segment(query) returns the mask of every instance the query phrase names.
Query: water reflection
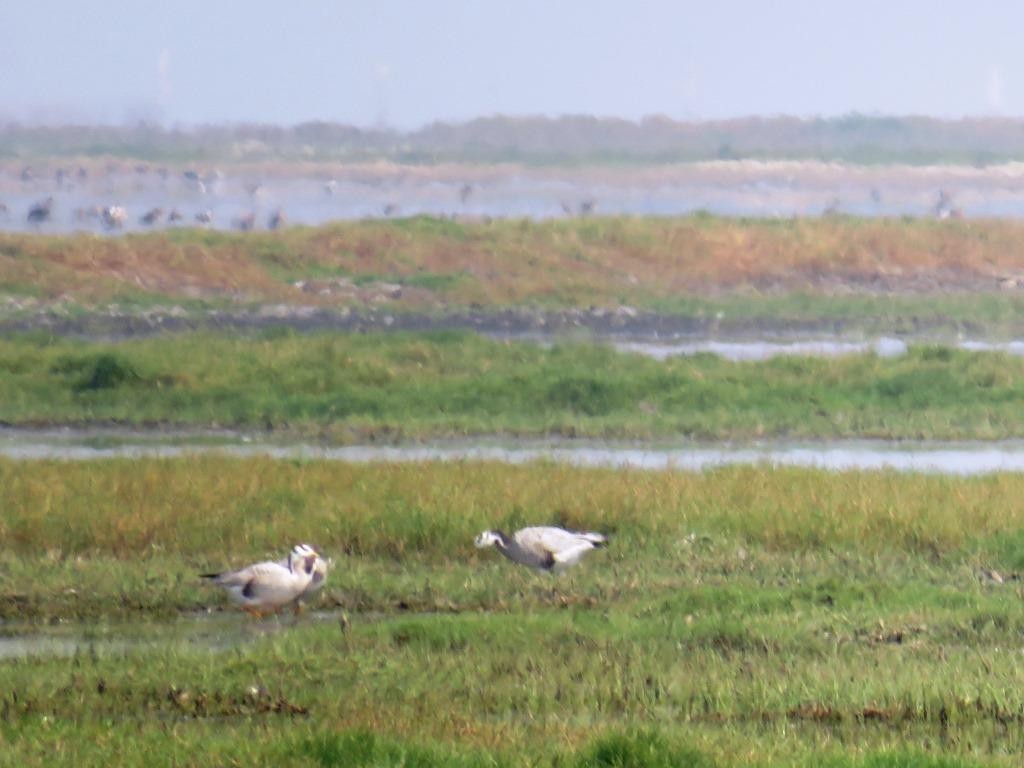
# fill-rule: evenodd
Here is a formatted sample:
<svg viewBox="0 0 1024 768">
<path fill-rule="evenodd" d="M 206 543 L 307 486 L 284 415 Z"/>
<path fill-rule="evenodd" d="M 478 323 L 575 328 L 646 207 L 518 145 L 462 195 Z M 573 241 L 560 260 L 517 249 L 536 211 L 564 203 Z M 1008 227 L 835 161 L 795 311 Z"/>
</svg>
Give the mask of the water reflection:
<svg viewBox="0 0 1024 768">
<path fill-rule="evenodd" d="M 222 613 L 199 613 L 185 614 L 167 621 L 145 621 L 86 624 L 69 623 L 43 626 L 13 622 L 0 622 L 0 661 L 39 656 L 71 657 L 82 654 L 102 654 L 113 653 L 121 655 L 157 649 L 197 650 L 214 653 L 228 650 L 285 632 L 299 623 L 306 624 L 327 621 L 337 621 L 339 614 L 324 612 L 307 614 L 297 620 L 291 617 L 272 617 L 256 621 L 238 612 L 231 611 Z"/>
<path fill-rule="evenodd" d="M 898 357 L 907 353 L 908 345 L 900 339 L 883 337 L 872 341 L 809 340 L 786 342 L 752 341 L 721 341 L 707 340 L 672 344 L 643 342 L 624 342 L 613 344 L 617 350 L 639 353 L 661 361 L 674 356 L 689 356 L 702 353 L 713 354 L 732 361 L 758 361 L 780 356 L 838 357 L 848 355 L 873 353 L 881 357 Z M 999 345 L 993 344 L 991 350 L 999 349 Z M 1020 351 L 1024 354 L 1024 343 Z"/>
</svg>

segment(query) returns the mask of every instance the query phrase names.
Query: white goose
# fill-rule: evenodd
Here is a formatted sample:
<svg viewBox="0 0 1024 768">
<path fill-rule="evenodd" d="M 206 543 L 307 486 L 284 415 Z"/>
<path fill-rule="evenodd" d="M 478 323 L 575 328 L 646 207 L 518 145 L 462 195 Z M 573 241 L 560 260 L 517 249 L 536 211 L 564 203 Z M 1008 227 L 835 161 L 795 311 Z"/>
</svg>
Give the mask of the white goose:
<svg viewBox="0 0 1024 768">
<path fill-rule="evenodd" d="M 521 529 L 510 536 L 499 530 L 486 530 L 475 538 L 475 545 L 479 548 L 494 546 L 505 556 L 515 562 L 542 570 L 558 573 L 579 562 L 583 555 L 593 549 L 605 546 L 608 540 L 603 534 L 592 532 L 577 532 L 551 526 L 536 526 Z"/>
<path fill-rule="evenodd" d="M 304 543 L 295 546 L 284 563 L 270 561 L 257 563 L 235 571 L 201 575 L 202 578 L 210 579 L 225 590 L 229 598 L 247 612 L 258 617 L 275 612 L 299 598 L 311 584 L 319 556 L 313 548 Z"/>
</svg>

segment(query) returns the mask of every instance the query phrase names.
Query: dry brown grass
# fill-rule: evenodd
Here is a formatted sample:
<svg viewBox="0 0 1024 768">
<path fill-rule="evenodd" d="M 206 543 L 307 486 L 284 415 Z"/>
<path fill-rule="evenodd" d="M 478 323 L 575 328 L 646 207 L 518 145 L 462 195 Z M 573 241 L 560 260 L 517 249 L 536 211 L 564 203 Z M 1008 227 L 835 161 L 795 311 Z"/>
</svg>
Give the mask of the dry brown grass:
<svg viewBox="0 0 1024 768">
<path fill-rule="evenodd" d="M 26 286 L 43 299 L 69 295 L 85 303 L 105 301 L 126 293 L 326 306 L 357 306 L 379 300 L 378 293 L 364 288 L 389 281 L 404 284 L 398 305 L 416 309 L 444 306 L 545 304 L 558 306 L 635 304 L 641 306 L 676 297 L 753 293 L 904 294 L 997 290 L 1000 278 L 1024 275 L 1024 223 L 1004 221 L 857 220 L 853 219 L 731 220 L 694 216 L 674 219 L 600 218 L 538 223 L 522 221 L 464 222 L 424 219 L 355 222 L 275 233 L 235 234 L 189 231 L 124 237 L 0 235 L 0 291 L 25 292 Z"/>
</svg>

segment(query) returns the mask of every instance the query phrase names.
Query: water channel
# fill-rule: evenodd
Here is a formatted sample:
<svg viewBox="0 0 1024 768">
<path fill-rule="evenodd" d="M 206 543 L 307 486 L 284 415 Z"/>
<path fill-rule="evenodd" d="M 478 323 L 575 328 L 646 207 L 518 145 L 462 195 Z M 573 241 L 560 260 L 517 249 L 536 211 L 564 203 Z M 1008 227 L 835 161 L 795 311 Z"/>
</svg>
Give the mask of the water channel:
<svg viewBox="0 0 1024 768">
<path fill-rule="evenodd" d="M 0 428 L 0 457 L 24 461 L 45 460 L 79 461 L 105 459 L 168 458 L 208 454 L 237 457 L 266 457 L 285 460 L 322 460 L 354 463 L 453 462 L 467 461 L 518 464 L 547 461 L 582 467 L 629 468 L 648 470 L 701 471 L 731 465 L 763 465 L 809 467 L 831 471 L 878 470 L 966 475 L 1024 471 L 1024 440 L 943 442 L 863 440 L 823 441 L 756 441 L 741 443 L 702 443 L 689 441 L 615 442 L 568 439 L 513 439 L 487 438 L 390 445 L 352 445 L 338 446 L 292 441 L 235 431 L 140 431 L 124 429 L 69 429 L 35 430 Z"/>
</svg>

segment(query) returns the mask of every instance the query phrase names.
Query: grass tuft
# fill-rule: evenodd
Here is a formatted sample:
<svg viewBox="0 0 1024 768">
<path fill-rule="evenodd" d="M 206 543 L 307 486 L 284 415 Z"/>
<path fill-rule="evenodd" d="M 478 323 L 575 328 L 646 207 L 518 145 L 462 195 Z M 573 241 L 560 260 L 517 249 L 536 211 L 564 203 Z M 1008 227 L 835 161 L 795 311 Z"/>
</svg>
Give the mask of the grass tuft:
<svg viewBox="0 0 1024 768">
<path fill-rule="evenodd" d="M 701 752 L 689 748 L 672 746 L 663 736 L 653 731 L 631 731 L 603 736 L 578 756 L 574 763 L 577 768 L 712 768 L 717 764 Z"/>
</svg>

